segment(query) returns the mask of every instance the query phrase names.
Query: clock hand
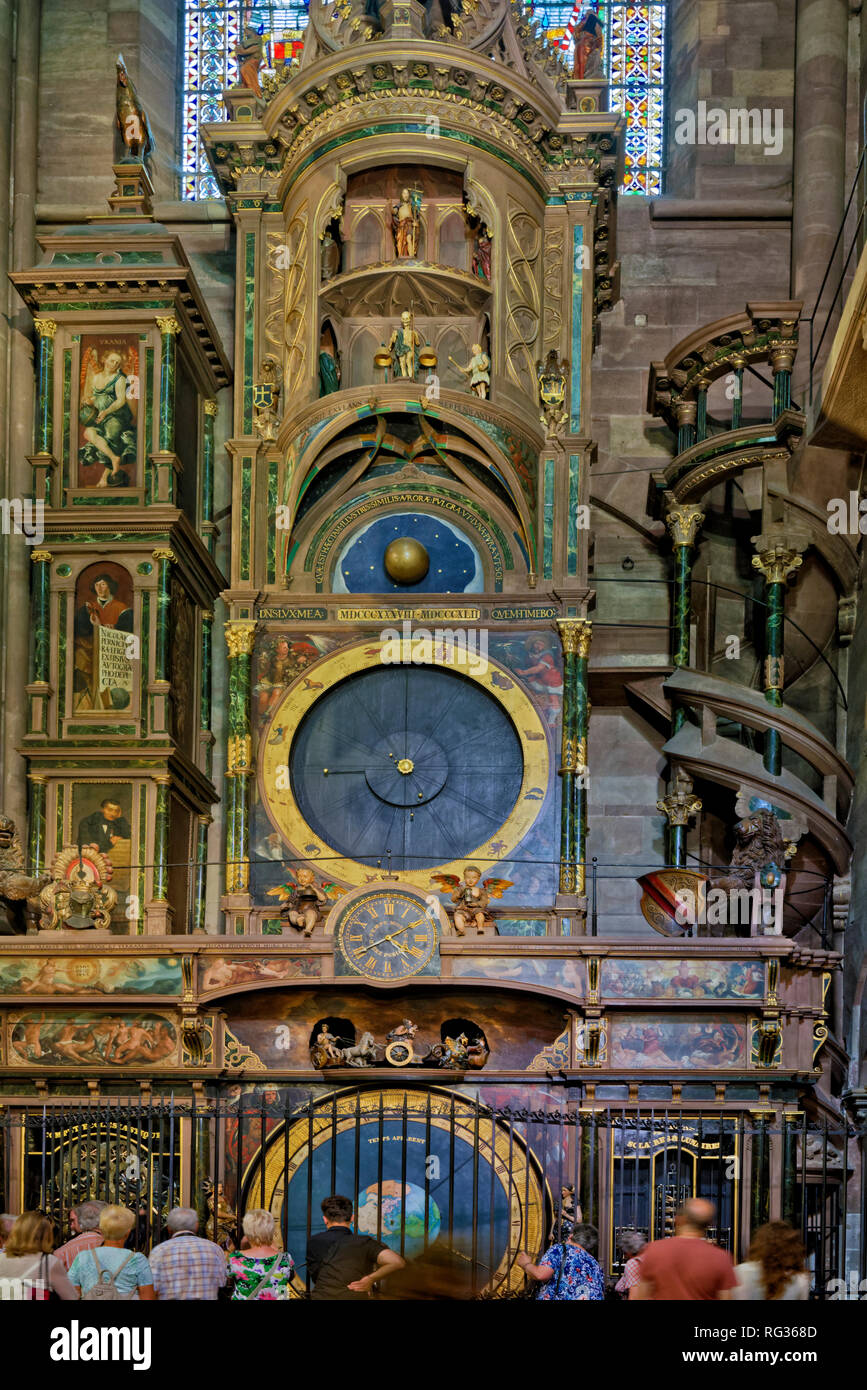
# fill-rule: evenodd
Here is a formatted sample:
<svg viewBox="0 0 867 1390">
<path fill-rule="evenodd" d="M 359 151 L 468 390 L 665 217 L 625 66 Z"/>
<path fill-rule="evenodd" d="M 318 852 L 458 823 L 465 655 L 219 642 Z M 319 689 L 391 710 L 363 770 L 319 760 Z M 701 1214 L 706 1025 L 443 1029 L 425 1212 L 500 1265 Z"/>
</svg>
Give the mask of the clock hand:
<svg viewBox="0 0 867 1390">
<path fill-rule="evenodd" d="M 369 943 L 367 949 L 371 949 L 376 946 L 386 941 L 392 941 L 395 936 L 399 935 L 408 930 L 418 923 L 410 923 L 391 934 L 383 937 L 373 942 Z"/>
</svg>

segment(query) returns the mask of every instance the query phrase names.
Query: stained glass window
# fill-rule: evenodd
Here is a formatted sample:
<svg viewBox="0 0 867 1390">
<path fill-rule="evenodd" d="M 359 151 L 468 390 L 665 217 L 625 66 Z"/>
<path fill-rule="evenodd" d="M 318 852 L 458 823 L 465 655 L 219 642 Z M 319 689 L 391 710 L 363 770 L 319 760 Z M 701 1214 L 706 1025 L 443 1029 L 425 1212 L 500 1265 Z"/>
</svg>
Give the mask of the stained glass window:
<svg viewBox="0 0 867 1390">
<path fill-rule="evenodd" d="M 567 54 L 571 70 L 574 48 L 574 30 L 588 12 L 595 12 L 601 21 L 605 35 L 605 70 L 609 78 L 609 102 L 611 110 L 626 113 L 625 152 L 625 178 L 621 190 L 625 194 L 659 195 L 662 191 L 664 127 L 665 40 L 668 0 L 642 4 L 621 0 L 533 0 L 531 7 L 549 41 L 562 47 Z"/>
<path fill-rule="evenodd" d="M 220 197 L 220 193 L 200 141 L 199 132 L 202 124 L 226 120 L 222 91 L 238 80 L 238 66 L 234 51 L 245 27 L 252 26 L 261 33 L 265 42 L 265 67 L 277 69 L 297 57 L 308 18 L 306 0 L 297 0 L 293 3 L 241 3 L 237 0 L 185 0 L 182 160 L 182 198 L 189 200 Z"/>
</svg>

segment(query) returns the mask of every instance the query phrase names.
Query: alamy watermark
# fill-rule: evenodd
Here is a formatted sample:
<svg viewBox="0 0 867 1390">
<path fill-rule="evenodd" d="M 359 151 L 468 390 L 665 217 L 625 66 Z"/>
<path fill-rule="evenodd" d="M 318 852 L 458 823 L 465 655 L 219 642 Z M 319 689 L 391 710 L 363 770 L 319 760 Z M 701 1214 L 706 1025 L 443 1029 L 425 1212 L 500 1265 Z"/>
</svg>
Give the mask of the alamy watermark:
<svg viewBox="0 0 867 1390">
<path fill-rule="evenodd" d="M 765 156 L 775 157 L 782 153 L 784 138 L 782 108 L 736 108 L 708 107 L 707 101 L 699 100 L 696 109 L 680 108 L 675 113 L 674 139 L 677 144 L 699 145 L 724 144 L 747 146 L 763 146 Z"/>
<path fill-rule="evenodd" d="M 697 894 L 686 889 L 675 892 L 676 903 L 675 920 L 679 926 L 736 926 L 757 929 L 762 934 L 782 934 L 784 889 L 727 889 L 710 887 L 706 893 Z"/>
<path fill-rule="evenodd" d="M 383 664 L 444 664 L 465 667 L 471 675 L 482 676 L 488 672 L 488 631 L 483 628 L 414 628 L 409 620 L 404 620 L 400 630 L 393 628 L 383 629 L 379 636 L 383 644 L 380 655 Z"/>
<path fill-rule="evenodd" d="M 0 498 L 0 532 L 5 535 L 23 535 L 28 545 L 39 545 L 44 541 L 45 535 L 44 523 L 45 503 L 43 499 L 36 500 L 15 498 Z"/>
</svg>

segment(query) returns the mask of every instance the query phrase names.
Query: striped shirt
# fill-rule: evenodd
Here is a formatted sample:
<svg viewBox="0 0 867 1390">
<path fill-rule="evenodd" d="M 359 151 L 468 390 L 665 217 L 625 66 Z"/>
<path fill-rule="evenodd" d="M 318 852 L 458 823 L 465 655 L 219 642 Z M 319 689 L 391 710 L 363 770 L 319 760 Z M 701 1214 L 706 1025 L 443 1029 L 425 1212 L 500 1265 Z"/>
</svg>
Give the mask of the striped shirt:
<svg viewBox="0 0 867 1390">
<path fill-rule="evenodd" d="M 216 1300 L 219 1289 L 225 1286 L 228 1278 L 225 1253 L 213 1242 L 188 1232 L 181 1232 L 154 1247 L 149 1258 L 157 1297 L 164 1300 Z"/>
<path fill-rule="evenodd" d="M 641 1256 L 636 1256 L 627 1260 L 622 1276 L 615 1285 L 615 1291 L 619 1293 L 625 1293 L 639 1284 L 641 1278 L 640 1268 Z"/>
<path fill-rule="evenodd" d="M 79 1233 L 54 1251 L 56 1257 L 68 1272 L 77 1255 L 84 1251 L 103 1245 L 103 1235 L 97 1230 Z"/>
</svg>

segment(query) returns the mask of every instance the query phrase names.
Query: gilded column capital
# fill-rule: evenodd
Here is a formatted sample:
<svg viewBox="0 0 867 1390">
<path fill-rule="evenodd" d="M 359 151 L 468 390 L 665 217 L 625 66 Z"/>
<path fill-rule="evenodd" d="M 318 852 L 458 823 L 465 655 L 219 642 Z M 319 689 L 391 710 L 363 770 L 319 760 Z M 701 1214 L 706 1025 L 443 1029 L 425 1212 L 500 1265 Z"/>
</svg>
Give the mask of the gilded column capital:
<svg viewBox="0 0 867 1390">
<path fill-rule="evenodd" d="M 796 350 L 795 345 L 790 343 L 772 348 L 769 354 L 769 358 L 773 373 L 775 377 L 780 371 L 792 372 L 795 360 Z"/>
<path fill-rule="evenodd" d="M 35 550 L 31 552 L 31 561 L 34 563 L 50 563 L 53 557 L 51 552 L 47 550 Z"/>
<path fill-rule="evenodd" d="M 177 558 L 173 551 L 167 547 L 161 549 L 157 549 L 152 552 L 152 558 L 157 561 L 161 561 L 176 562 Z"/>
<path fill-rule="evenodd" d="M 34 327 L 37 334 L 40 338 L 48 338 L 53 339 L 56 334 L 58 326 L 57 322 L 52 319 L 34 318 Z"/>
<path fill-rule="evenodd" d="M 229 657 L 233 658 L 243 655 L 251 655 L 254 643 L 257 624 L 253 621 L 245 620 L 229 620 L 225 625 L 225 633 Z"/>
<path fill-rule="evenodd" d="M 213 622 L 214 618 L 214 612 L 211 610 L 204 609 L 201 614 L 202 620 L 206 622 Z"/>
<path fill-rule="evenodd" d="M 697 418 L 697 402 L 693 400 L 680 400 L 673 403 L 674 407 L 676 419 L 679 426 L 690 425 L 695 425 Z"/>
<path fill-rule="evenodd" d="M 693 795 L 693 784 L 689 776 L 683 769 L 678 767 L 669 791 L 664 798 L 657 800 L 657 809 L 665 814 L 671 826 L 687 826 L 691 818 L 702 809 L 702 801 Z"/>
<path fill-rule="evenodd" d="M 209 416 L 214 417 L 218 414 L 218 404 L 216 400 L 212 399 L 205 399 L 203 405 L 204 413 Z"/>
<path fill-rule="evenodd" d="M 172 315 L 166 316 L 157 316 L 156 323 L 162 336 L 171 335 L 178 335 L 181 331 L 181 326 L 176 318 Z"/>
<path fill-rule="evenodd" d="M 171 787 L 172 783 L 172 779 L 171 774 L 167 773 L 153 773 L 153 779 L 156 784 L 161 787 Z"/>
<path fill-rule="evenodd" d="M 753 538 L 753 542 L 758 545 L 759 553 L 752 557 L 752 566 L 762 572 L 767 584 L 781 584 L 803 564 L 803 557 L 796 545 L 787 545 L 784 539 L 771 545 L 764 544 L 771 538 L 763 536 Z"/>
<path fill-rule="evenodd" d="M 679 506 L 672 506 L 665 512 L 665 523 L 675 547 L 693 548 L 698 532 L 705 518 L 705 514 L 697 507 L 688 504 Z"/>
<path fill-rule="evenodd" d="M 589 654 L 592 635 L 592 622 L 586 619 L 567 618 L 556 620 L 564 655 L 577 655 L 581 658 L 587 658 Z"/>
</svg>

